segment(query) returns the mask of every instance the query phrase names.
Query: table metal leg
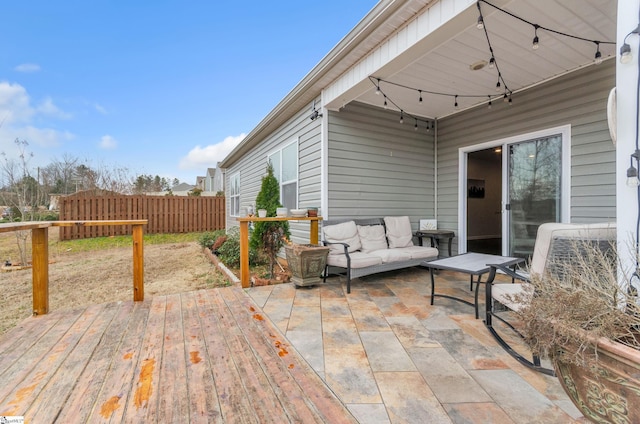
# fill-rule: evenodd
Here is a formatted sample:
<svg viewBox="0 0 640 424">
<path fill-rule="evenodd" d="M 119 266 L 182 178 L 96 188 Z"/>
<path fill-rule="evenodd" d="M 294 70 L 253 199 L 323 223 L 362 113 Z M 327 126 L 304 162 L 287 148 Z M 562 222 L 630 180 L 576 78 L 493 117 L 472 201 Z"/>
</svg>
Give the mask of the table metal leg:
<svg viewBox="0 0 640 424">
<path fill-rule="evenodd" d="M 431 299 L 430 304 L 433 305 L 434 305 L 434 285 L 435 287 L 434 278 L 434 268 L 429 268 L 430 272 L 431 286 Z"/>
</svg>

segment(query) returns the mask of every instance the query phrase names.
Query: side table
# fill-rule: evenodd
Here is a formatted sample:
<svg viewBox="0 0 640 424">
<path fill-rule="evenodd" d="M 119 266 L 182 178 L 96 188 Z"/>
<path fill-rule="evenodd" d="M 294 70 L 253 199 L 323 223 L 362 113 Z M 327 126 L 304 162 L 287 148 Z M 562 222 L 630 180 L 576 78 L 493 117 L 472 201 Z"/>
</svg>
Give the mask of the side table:
<svg viewBox="0 0 640 424">
<path fill-rule="evenodd" d="M 422 246 L 423 244 L 423 237 L 429 237 L 431 241 L 431 247 L 435 247 L 440 249 L 440 240 L 446 240 L 448 244 L 448 256 L 451 257 L 452 255 L 452 241 L 455 236 L 454 231 L 448 230 L 419 230 L 413 235 L 418 238 L 419 245 Z"/>
</svg>

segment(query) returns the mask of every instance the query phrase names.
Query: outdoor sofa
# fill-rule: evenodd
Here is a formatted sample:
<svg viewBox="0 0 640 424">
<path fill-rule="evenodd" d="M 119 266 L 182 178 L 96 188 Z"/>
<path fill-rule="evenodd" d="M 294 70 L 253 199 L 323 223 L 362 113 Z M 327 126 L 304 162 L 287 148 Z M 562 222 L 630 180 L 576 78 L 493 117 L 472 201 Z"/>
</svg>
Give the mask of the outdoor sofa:
<svg viewBox="0 0 640 424">
<path fill-rule="evenodd" d="M 414 245 L 411 224 L 408 216 L 397 216 L 380 218 L 328 220 L 322 222 L 322 243 L 330 248 L 324 275 L 324 282 L 328 275 L 338 273 L 346 275 L 347 283 L 347 293 L 350 293 L 351 279 L 377 273 L 417 266 L 426 261 L 435 260 L 438 256 L 438 251 L 436 247 L 418 246 Z"/>
</svg>

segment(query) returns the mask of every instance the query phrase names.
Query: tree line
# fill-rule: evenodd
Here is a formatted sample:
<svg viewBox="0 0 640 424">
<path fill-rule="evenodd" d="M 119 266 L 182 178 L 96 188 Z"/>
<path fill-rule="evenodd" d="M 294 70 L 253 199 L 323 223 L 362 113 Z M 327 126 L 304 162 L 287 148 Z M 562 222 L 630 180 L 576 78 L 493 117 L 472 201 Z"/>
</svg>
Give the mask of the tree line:
<svg viewBox="0 0 640 424">
<path fill-rule="evenodd" d="M 49 205 L 51 195 L 66 195 L 86 190 L 100 190 L 114 192 L 121 194 L 138 194 L 167 191 L 179 184 L 180 180 L 144 174 L 134 176 L 128 168 L 99 165 L 92 165 L 72 155 L 65 154 L 60 158 L 55 158 L 45 167 L 35 167 L 30 164 L 34 156 L 29 150 L 27 141 L 16 139 L 14 143 L 16 147 L 18 155 L 11 158 L 4 152 L 0 153 L 0 205 L 12 207 L 20 216 L 27 212 L 33 214 L 40 207 Z"/>
</svg>

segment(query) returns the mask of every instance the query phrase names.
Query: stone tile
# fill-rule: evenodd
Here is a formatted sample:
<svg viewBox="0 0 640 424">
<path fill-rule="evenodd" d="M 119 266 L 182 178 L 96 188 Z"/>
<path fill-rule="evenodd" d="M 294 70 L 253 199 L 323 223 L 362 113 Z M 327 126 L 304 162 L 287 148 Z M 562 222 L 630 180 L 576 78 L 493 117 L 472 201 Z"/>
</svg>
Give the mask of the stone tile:
<svg viewBox="0 0 640 424">
<path fill-rule="evenodd" d="M 470 375 L 485 389 L 493 399 L 510 417 L 515 422 L 520 423 L 529 422 L 552 423 L 569 423 L 573 421 L 570 416 L 530 385 L 512 370 L 480 370 L 478 371 L 469 371 Z"/>
<path fill-rule="evenodd" d="M 393 423 L 452 423 L 444 409 L 422 377 L 419 372 L 381 372 L 375 374 L 376 379 L 391 421 Z"/>
<path fill-rule="evenodd" d="M 420 319 L 422 325 L 429 329 L 430 331 L 443 330 L 459 330 L 459 327 L 455 321 L 451 319 L 448 315 L 447 305 L 441 305 L 438 307 L 432 309 L 429 315 L 426 319 Z M 454 303 L 459 304 L 459 302 L 451 301 L 447 301 L 450 303 Z"/>
<path fill-rule="evenodd" d="M 430 333 L 420 322 L 414 315 L 409 317 L 387 317 L 387 320 L 392 330 L 405 349 L 426 347 L 441 347 L 440 343 L 433 339 Z"/>
<path fill-rule="evenodd" d="M 416 371 L 416 367 L 402 345 L 398 340 L 393 332 L 389 331 L 385 332 L 360 332 L 360 336 L 369 360 L 371 368 L 374 372 L 383 371 Z"/>
<path fill-rule="evenodd" d="M 254 287 L 246 290 L 255 303 L 262 309 L 270 296 L 274 286 L 263 286 L 261 287 Z"/>
<path fill-rule="evenodd" d="M 496 424 L 515 424 L 503 410 L 494 403 L 456 403 L 454 404 L 443 404 L 444 408 L 453 422 L 457 424 L 483 424 L 487 423 Z"/>
<path fill-rule="evenodd" d="M 337 349 L 342 347 L 355 346 L 361 346 L 362 344 L 358 331 L 353 323 L 343 322 L 342 325 L 336 325 L 334 328 L 325 322 L 323 329 L 323 336 L 325 348 Z M 339 320 L 333 322 L 340 324 Z"/>
<path fill-rule="evenodd" d="M 325 346 L 324 354 L 325 358 L 325 380 L 329 386 L 338 396 L 345 403 L 381 403 L 382 401 L 373 373 L 371 369 L 365 352 L 362 346 L 354 347 L 328 348 Z"/>
<path fill-rule="evenodd" d="M 373 302 L 362 302 L 351 307 L 351 312 L 357 327 L 359 331 L 390 331 L 389 325 L 384 316 Z"/>
<path fill-rule="evenodd" d="M 294 303 L 290 316 L 288 326 L 288 331 L 315 331 L 320 335 L 322 331 L 321 312 L 320 306 L 299 306 Z"/>
<path fill-rule="evenodd" d="M 383 314 L 386 318 L 393 317 L 412 317 L 414 316 L 411 310 L 402 302 L 398 298 L 394 297 L 381 297 L 377 298 L 373 298 L 378 308 Z"/>
<path fill-rule="evenodd" d="M 311 306 L 320 307 L 320 294 L 321 290 L 317 287 L 303 287 L 301 288 L 297 288 L 295 292 L 294 305 L 297 306 L 302 306 L 313 307 Z"/>
<path fill-rule="evenodd" d="M 288 331 L 285 336 L 300 354 L 319 375 L 324 376 L 324 358 L 323 339 L 320 331 Z"/>
<path fill-rule="evenodd" d="M 323 321 L 328 319 L 335 318 L 340 318 L 338 319 L 347 318 L 352 319 L 351 310 L 348 303 L 345 298 L 337 299 L 323 299 L 321 300 L 322 318 Z"/>
<path fill-rule="evenodd" d="M 486 347 L 481 344 L 474 338 L 463 332 L 461 329 L 456 330 L 441 330 L 432 332 L 432 336 L 441 343 L 441 344 L 455 359 L 460 364 L 466 369 L 503 369 L 508 367 L 502 360 L 496 358 Z"/>
<path fill-rule="evenodd" d="M 383 403 L 377 404 L 347 404 L 346 406 L 359 423 L 368 424 L 389 424 L 391 423 L 385 407 Z"/>
<path fill-rule="evenodd" d="M 492 401 L 487 393 L 445 349 L 441 348 L 420 348 L 408 350 L 412 359 L 417 368 L 441 403 L 486 402 Z"/>
</svg>

